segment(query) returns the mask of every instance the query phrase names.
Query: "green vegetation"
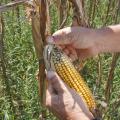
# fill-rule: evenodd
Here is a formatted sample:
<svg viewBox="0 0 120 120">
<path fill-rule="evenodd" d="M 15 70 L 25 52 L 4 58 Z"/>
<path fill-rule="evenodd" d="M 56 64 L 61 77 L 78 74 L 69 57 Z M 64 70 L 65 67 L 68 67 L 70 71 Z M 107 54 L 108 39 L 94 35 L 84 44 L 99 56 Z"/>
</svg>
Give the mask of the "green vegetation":
<svg viewBox="0 0 120 120">
<path fill-rule="evenodd" d="M 18 8 L 13 10 L 2 13 L 4 25 L 4 62 L 0 62 L 0 116 L 0 120 L 39 120 L 39 115 L 42 109 L 40 106 L 38 92 L 38 82 L 36 79 L 36 72 L 38 68 L 38 63 L 32 38 L 31 26 L 28 22 L 26 18 L 24 8 L 23 6 L 19 6 Z M 105 92 L 106 90 L 106 85 L 108 78 L 109 72 L 111 68 L 112 56 L 111 54 L 102 54 L 94 58 L 87 60 L 85 65 L 82 71 L 83 76 L 87 81 L 90 87 L 93 91 L 95 95 L 100 102 L 106 100 Z M 111 2 L 108 0 L 98 0 L 95 2 L 92 0 L 85 0 L 85 7 L 86 13 L 89 18 L 89 22 L 91 27 L 98 28 L 104 26 L 113 24 L 120 23 L 120 4 L 118 0 L 111 0 Z M 104 120 L 120 120 L 120 62 L 120 58 L 118 58 L 116 67 L 114 72 L 114 76 L 112 85 L 112 89 L 109 100 L 107 109 L 102 109 L 104 114 Z M 50 11 L 52 28 L 52 33 L 58 29 L 58 15 L 56 6 L 53 2 L 50 7 Z M 47 120 L 55 120 L 51 114 L 47 113 Z M 69 26 L 72 17 L 69 15 L 66 26 Z M 2 65 L 4 65 L 5 73 L 3 69 Z M 95 6 L 92 4 L 96 4 Z M 97 83 L 100 82 L 100 84 Z"/>
</svg>

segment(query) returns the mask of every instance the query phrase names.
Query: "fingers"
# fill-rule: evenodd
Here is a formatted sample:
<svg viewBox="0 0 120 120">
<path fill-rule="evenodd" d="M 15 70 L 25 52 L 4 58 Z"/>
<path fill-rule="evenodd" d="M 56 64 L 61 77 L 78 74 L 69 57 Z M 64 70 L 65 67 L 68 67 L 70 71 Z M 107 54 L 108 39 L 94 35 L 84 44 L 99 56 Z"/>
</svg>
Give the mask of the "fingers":
<svg viewBox="0 0 120 120">
<path fill-rule="evenodd" d="M 52 111 L 54 109 L 58 110 L 57 109 L 61 106 L 58 105 L 60 101 L 59 95 L 60 97 L 62 93 L 66 91 L 66 86 L 65 85 L 56 73 L 52 71 L 48 71 L 47 74 L 48 84 L 49 84 L 46 94 L 46 106 Z"/>
<path fill-rule="evenodd" d="M 67 27 L 67 28 L 62 29 L 55 32 L 52 36 L 53 37 L 48 38 L 47 41 L 49 43 L 57 44 L 62 45 L 71 44 L 71 39 L 73 38 L 71 38 L 69 33 L 71 32 L 71 27 Z"/>
<path fill-rule="evenodd" d="M 56 73 L 52 71 L 48 71 L 47 73 L 47 77 L 49 85 L 50 85 L 52 90 L 50 91 L 55 93 L 58 94 L 62 93 L 67 90 L 66 87 L 65 83 L 64 83 Z"/>
<path fill-rule="evenodd" d="M 52 105 L 52 101 L 54 104 L 58 103 L 58 99 L 57 101 L 58 98 L 58 95 L 53 94 L 55 93 L 50 93 L 52 92 L 50 88 L 49 90 L 50 87 L 50 85 L 46 92 L 46 105 L 49 109 Z"/>
<path fill-rule="evenodd" d="M 69 46 L 68 45 L 67 50 L 69 50 L 69 54 L 67 54 L 71 59 L 73 61 L 77 60 L 78 58 L 77 52 L 76 51 L 73 47 Z"/>
</svg>

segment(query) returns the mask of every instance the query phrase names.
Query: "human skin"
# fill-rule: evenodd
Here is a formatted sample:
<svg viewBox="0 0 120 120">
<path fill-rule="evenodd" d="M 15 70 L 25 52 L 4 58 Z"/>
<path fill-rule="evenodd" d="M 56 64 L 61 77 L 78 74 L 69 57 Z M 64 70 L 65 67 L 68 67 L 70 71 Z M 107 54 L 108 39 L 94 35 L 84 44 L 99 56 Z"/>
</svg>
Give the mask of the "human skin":
<svg viewBox="0 0 120 120">
<path fill-rule="evenodd" d="M 47 76 L 49 87 L 48 86 L 46 97 L 47 97 L 46 101 L 46 105 L 50 110 L 51 111 L 61 120 L 92 120 L 93 118 L 93 117 L 89 110 L 88 109 L 87 105 L 85 104 L 83 100 L 74 90 L 69 88 L 60 78 L 56 73 L 52 71 L 48 71 L 47 74 Z"/>
<path fill-rule="evenodd" d="M 56 44 L 60 46 L 62 46 L 63 49 L 70 57 L 75 58 L 79 57 L 81 59 L 88 58 L 97 55 L 98 53 L 102 53 L 109 52 L 109 53 L 118 52 L 120 51 L 120 25 L 115 25 L 113 26 L 109 26 L 104 28 L 98 29 L 94 29 L 79 27 L 69 27 L 59 30 L 53 34 L 53 36 L 48 39 L 48 42 Z"/>
<path fill-rule="evenodd" d="M 116 52 L 120 52 L 120 25 L 113 25 L 115 26 L 110 26 L 103 28 L 98 29 L 94 29 L 78 27 L 71 27 L 65 28 L 54 33 L 52 37 L 49 37 L 48 42 L 56 44 L 60 46 L 66 53 L 69 56 L 74 60 L 78 58 L 83 59 L 95 56 L 96 55 L 99 53 L 104 53 L 108 52 L 111 53 Z M 89 120 L 93 119 L 93 117 L 86 106 L 85 103 L 82 102 L 82 98 L 74 91 L 74 93 L 72 89 L 68 88 L 68 86 L 64 84 L 56 73 L 48 72 L 47 75 L 49 83 L 47 93 L 46 104 L 51 111 L 62 120 Z M 73 107 L 72 106 L 73 101 L 75 101 L 80 104 L 78 104 Z M 61 86 L 59 88 L 55 87 L 57 86 Z M 52 83 L 56 82 L 55 83 L 55 84 Z M 57 95 L 56 93 L 57 90 Z M 71 96 L 72 94 L 72 98 Z"/>
</svg>

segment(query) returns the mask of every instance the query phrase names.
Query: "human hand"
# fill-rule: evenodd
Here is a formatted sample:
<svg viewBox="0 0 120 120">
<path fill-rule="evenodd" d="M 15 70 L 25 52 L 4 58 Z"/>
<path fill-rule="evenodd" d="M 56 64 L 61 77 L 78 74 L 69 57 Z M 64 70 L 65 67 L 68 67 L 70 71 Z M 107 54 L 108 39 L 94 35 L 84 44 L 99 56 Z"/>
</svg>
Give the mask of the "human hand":
<svg viewBox="0 0 120 120">
<path fill-rule="evenodd" d="M 92 120 L 93 118 L 92 114 L 91 113 L 88 109 L 86 105 L 82 99 L 74 90 L 69 88 L 59 77 L 55 72 L 49 71 L 47 74 L 48 83 L 48 87 L 46 97 L 46 105 L 49 109 L 51 111 L 61 120 Z"/>
<path fill-rule="evenodd" d="M 98 54 L 99 50 L 99 47 L 97 45 L 97 30 L 85 28 L 79 27 L 69 27 L 59 30 L 52 35 L 53 36 L 48 39 L 48 42 L 56 44 L 60 46 L 61 46 L 61 48 L 65 51 L 68 56 L 69 56 L 74 60 L 78 58 L 81 58 L 82 59 L 90 57 L 95 55 Z"/>
</svg>

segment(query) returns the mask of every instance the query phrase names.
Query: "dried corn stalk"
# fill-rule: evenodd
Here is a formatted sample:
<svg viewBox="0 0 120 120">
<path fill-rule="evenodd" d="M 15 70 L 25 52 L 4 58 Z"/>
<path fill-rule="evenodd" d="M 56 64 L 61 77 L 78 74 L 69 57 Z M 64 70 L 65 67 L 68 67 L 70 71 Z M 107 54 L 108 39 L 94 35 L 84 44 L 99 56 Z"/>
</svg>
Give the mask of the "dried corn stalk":
<svg viewBox="0 0 120 120">
<path fill-rule="evenodd" d="M 58 18 L 59 22 L 59 29 L 63 28 L 64 27 L 68 17 L 69 11 L 69 4 L 68 0 L 64 1 L 65 0 L 58 0 L 57 3 L 58 8 L 57 6 L 59 14 L 59 20 Z"/>
<path fill-rule="evenodd" d="M 84 7 L 82 6 L 84 6 L 83 2 L 84 4 L 83 0 L 69 0 L 71 3 L 72 1 L 74 13 L 72 14 L 74 14 L 73 17 L 73 24 L 71 25 L 76 26 L 89 26 L 88 23 L 87 18 L 84 11 Z"/>
<path fill-rule="evenodd" d="M 46 89 L 45 72 L 44 74 L 45 68 L 43 58 L 43 48 L 46 43 L 45 38 L 46 40 L 46 35 L 50 34 L 50 26 L 49 22 L 50 22 L 48 5 L 47 0 L 34 0 L 33 3 L 34 9 L 33 7 L 32 20 L 32 27 L 33 39 L 37 55 L 39 62 L 39 78 L 38 76 L 39 82 L 39 88 L 40 100 L 43 107 L 45 105 Z M 40 119 L 44 119 L 46 116 L 46 112 L 44 111 L 43 110 L 42 115 Z"/>
<path fill-rule="evenodd" d="M 114 73 L 118 59 L 120 54 L 118 53 L 117 53 L 113 55 L 112 63 L 111 64 L 111 68 L 109 73 L 107 82 L 105 92 L 106 102 L 108 103 L 110 99 L 111 92 L 112 92 L 113 81 L 114 77 Z"/>
</svg>

